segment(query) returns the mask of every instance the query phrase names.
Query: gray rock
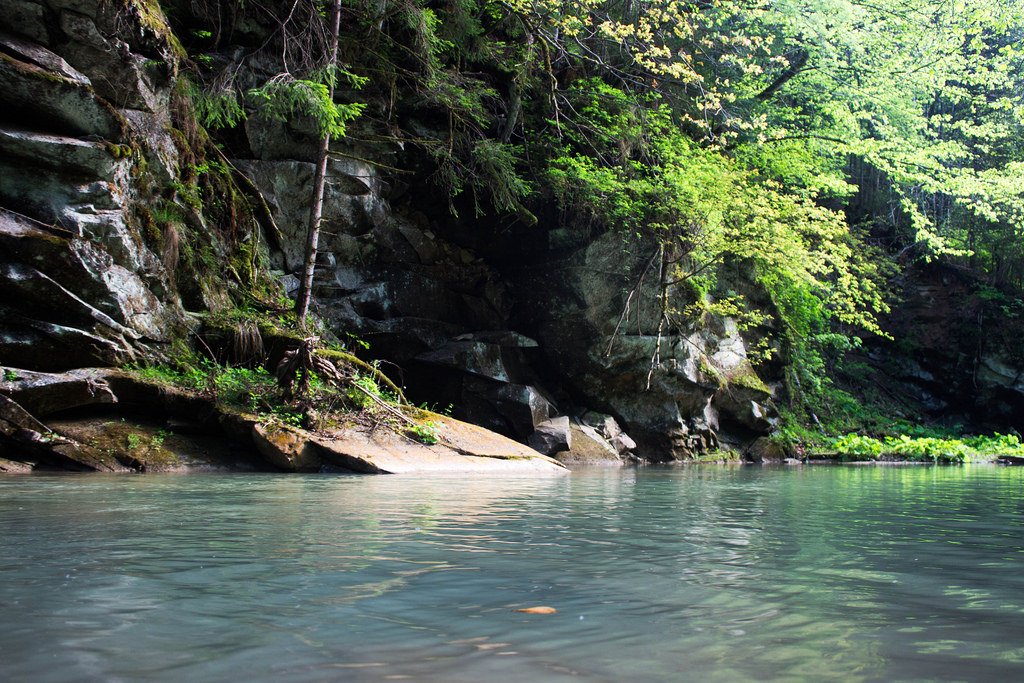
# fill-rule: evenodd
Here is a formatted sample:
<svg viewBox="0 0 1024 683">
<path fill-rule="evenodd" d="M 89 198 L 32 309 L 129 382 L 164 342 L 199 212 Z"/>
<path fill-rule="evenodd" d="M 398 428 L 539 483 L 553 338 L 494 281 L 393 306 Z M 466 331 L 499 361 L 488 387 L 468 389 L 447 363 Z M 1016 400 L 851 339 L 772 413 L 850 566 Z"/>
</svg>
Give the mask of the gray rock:
<svg viewBox="0 0 1024 683">
<path fill-rule="evenodd" d="M 0 435 L 11 436 L 20 430 L 29 430 L 41 433 L 46 432 L 47 428 L 19 404 L 0 392 Z M 0 385 L 0 391 L 2 391 L 2 385 Z"/>
<path fill-rule="evenodd" d="M 52 231 L 24 217 L 0 209 L 0 272 L 0 289 L 8 311 L 18 314 L 6 317 L 12 323 L 0 341 L 0 354 L 10 363 L 49 369 L 64 369 L 78 364 L 117 363 L 130 360 L 140 348 L 143 338 L 167 339 L 180 323 L 180 318 L 157 299 L 137 275 L 115 263 L 110 255 L 91 242 L 54 235 Z M 37 351 L 25 346 L 26 342 L 39 344 Z M 30 264 L 39 264 L 46 272 Z"/>
<path fill-rule="evenodd" d="M 731 376 L 750 369 L 744 343 L 734 320 L 715 318 L 691 330 L 671 330 L 658 339 L 659 299 L 646 265 L 657 255 L 657 245 L 650 243 L 625 243 L 616 232 L 576 238 L 577 248 L 559 253 L 543 270 L 527 270 L 515 284 L 520 306 L 538 317 L 536 337 L 551 366 L 558 368 L 565 382 L 580 402 L 604 406 L 622 420 L 633 440 L 653 459 L 684 458 L 694 452 L 718 445 L 717 431 L 727 423 L 738 422 L 723 389 Z M 687 291 L 670 290 L 671 304 L 682 310 L 689 303 Z M 768 393 L 762 392 L 744 400 L 765 401 Z M 550 252 L 541 252 L 537 258 L 551 258 Z M 638 287 L 641 278 L 646 277 L 646 286 Z M 763 420 L 755 426 L 762 429 L 768 422 Z M 653 358 L 661 358 L 652 371 Z"/>
<path fill-rule="evenodd" d="M 501 382 L 511 382 L 510 374 L 505 365 L 502 353 L 503 347 L 497 345 L 474 341 L 453 341 L 438 349 L 415 357 L 420 362 L 449 367 L 465 372 Z"/>
<path fill-rule="evenodd" d="M 264 195 L 278 225 L 282 230 L 285 267 L 287 271 L 297 272 L 302 268 L 314 169 L 312 161 L 296 161 L 293 149 L 285 159 L 240 160 L 235 163 L 256 185 Z M 353 250 L 348 242 L 352 235 L 361 235 L 384 221 L 383 201 L 379 194 L 367 191 L 368 183 L 374 186 L 375 173 L 372 168 L 360 169 L 368 178 L 354 180 L 336 164 L 331 164 L 325 195 L 321 252 L 335 255 L 339 263 L 346 264 L 360 260 L 361 255 Z M 250 117 L 250 122 L 259 117 Z"/>
<path fill-rule="evenodd" d="M 618 454 L 624 454 L 637 448 L 635 441 L 624 432 L 615 419 L 611 416 L 591 411 L 587 411 L 580 419 L 580 423 L 595 430 Z"/>
<path fill-rule="evenodd" d="M 301 285 L 300 279 L 291 273 L 280 276 L 278 279 L 284 290 L 286 295 L 290 298 L 294 297 Z"/>
<path fill-rule="evenodd" d="M 535 430 L 528 440 L 530 447 L 546 455 L 552 455 L 556 453 L 571 450 L 572 435 L 569 417 L 563 416 L 549 419 L 537 425 Z"/>
<path fill-rule="evenodd" d="M 5 105 L 12 114 L 20 114 L 26 118 L 46 121 L 62 132 L 77 135 L 95 135 L 108 140 L 121 140 L 125 121 L 110 107 L 97 100 L 90 88 L 79 81 L 33 63 L 7 56 L 0 60 L 0 90 L 4 95 Z"/>
<path fill-rule="evenodd" d="M 116 404 L 118 399 L 110 385 L 110 376 L 118 372 L 95 368 L 79 369 L 57 374 L 36 372 L 13 368 L 5 368 L 5 374 L 11 377 L 0 382 L 0 394 L 7 396 L 32 414 L 44 417 L 53 413 L 89 406 Z"/>
<path fill-rule="evenodd" d="M 635 450 L 637 446 L 636 442 L 625 433 L 621 433 L 611 438 L 610 437 L 609 442 L 619 454 L 623 454 Z"/>
<path fill-rule="evenodd" d="M 39 3 L 26 0 L 0 0 L 0 16 L 7 18 L 9 30 L 44 45 L 49 44 L 49 36 L 46 26 L 44 9 Z"/>
<path fill-rule="evenodd" d="M 501 383 L 469 375 L 463 385 L 463 392 L 460 404 L 467 419 L 471 422 L 482 425 L 497 432 L 510 435 L 516 438 L 525 439 L 535 430 L 536 426 L 556 415 L 557 411 L 553 404 L 538 387 L 512 383 Z"/>
<path fill-rule="evenodd" d="M 61 30 L 70 39 L 63 46 L 64 53 L 68 60 L 80 70 L 88 75 L 96 92 L 121 108 L 139 109 L 154 112 L 165 104 L 148 77 L 145 67 L 147 58 L 133 53 L 129 44 L 117 37 L 108 40 L 100 31 L 92 18 L 73 11 L 62 11 L 60 15 Z"/>
<path fill-rule="evenodd" d="M 420 263 L 427 264 L 435 263 L 440 258 L 440 252 L 437 245 L 434 240 L 432 235 L 428 235 L 426 232 L 408 223 L 401 223 L 398 227 L 399 232 L 403 235 L 415 251 Z"/>
<path fill-rule="evenodd" d="M 568 465 L 621 465 L 623 461 L 614 447 L 596 430 L 590 426 L 573 422 L 570 427 L 571 441 L 570 448 L 554 455 L 556 459 Z"/>
<path fill-rule="evenodd" d="M 89 78 L 84 74 L 75 69 L 59 55 L 44 47 L 37 42 L 9 34 L 4 32 L 0 32 L 0 44 L 8 54 L 13 55 L 23 61 L 45 69 L 53 73 L 86 86 L 91 85 Z M 35 13 L 27 9 L 20 11 L 31 14 Z M 40 16 L 42 8 L 35 4 Z M 22 22 L 19 26 L 24 26 L 26 22 Z"/>
<path fill-rule="evenodd" d="M 781 462 L 786 458 L 786 454 L 785 450 L 779 442 L 769 437 L 762 437 L 758 438 L 749 445 L 743 456 L 745 460 L 756 463 L 776 463 Z"/>
<path fill-rule="evenodd" d="M 517 332 L 508 330 L 498 330 L 496 331 L 491 331 L 467 333 L 455 337 L 455 341 L 475 341 L 499 345 L 497 346 L 520 348 L 537 348 L 538 344 L 535 340 L 528 337 Z"/>
<path fill-rule="evenodd" d="M 1024 394 L 1024 369 L 1002 357 L 990 353 L 981 357 L 977 372 L 977 379 L 983 386 L 997 388 L 1010 389 L 1018 393 Z"/>
</svg>

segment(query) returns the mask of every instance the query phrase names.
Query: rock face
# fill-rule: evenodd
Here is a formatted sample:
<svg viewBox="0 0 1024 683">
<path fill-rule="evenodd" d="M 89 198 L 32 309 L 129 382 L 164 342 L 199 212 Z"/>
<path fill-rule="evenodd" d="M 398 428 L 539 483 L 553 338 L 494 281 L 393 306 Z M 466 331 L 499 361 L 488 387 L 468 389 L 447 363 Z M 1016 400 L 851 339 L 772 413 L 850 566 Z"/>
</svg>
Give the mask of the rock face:
<svg viewBox="0 0 1024 683">
<path fill-rule="evenodd" d="M 414 192 L 393 202 L 387 184 L 375 165 L 350 162 L 329 164 L 326 216 L 315 290 L 320 313 L 333 329 L 352 333 L 369 342 L 371 354 L 387 361 L 414 400 L 453 405 L 459 417 L 550 451 L 542 426 L 558 414 L 581 414 L 594 407 L 614 415 L 634 438 L 619 439 L 616 453 L 640 447 L 641 455 L 657 460 L 683 457 L 731 442 L 738 444 L 772 430 L 775 415 L 769 392 L 751 368 L 734 320 L 720 319 L 702 328 L 662 339 L 660 366 L 648 377 L 656 341 L 656 325 L 647 321 L 616 331 L 631 283 L 650 257 L 651 245 L 636 245 L 625 251 L 621 237 L 612 234 L 566 237 L 563 230 L 537 228 L 490 244 L 487 231 L 468 239 L 458 225 L 417 212 Z M 313 162 L 280 159 L 286 152 L 268 141 L 289 138 L 291 156 L 311 160 L 313 140 L 302 131 L 261 124 L 247 127 L 248 146 L 258 158 L 237 160 L 262 190 L 278 224 L 303 226 Z M 292 280 L 300 265 L 303 234 L 287 231 L 279 264 Z M 335 145 L 341 158 L 387 158 L 389 164 L 401 164 L 394 149 L 355 146 L 343 140 Z M 655 304 L 652 292 L 644 292 L 637 305 L 648 315 Z M 522 320 L 529 331 L 510 329 L 513 320 Z"/>
<path fill-rule="evenodd" d="M 567 242 L 578 246 L 556 250 L 553 245 L 565 237 L 558 231 L 550 231 L 548 249 L 540 255 L 544 267 L 531 269 L 518 286 L 522 307 L 536 314 L 536 335 L 550 363 L 580 402 L 614 414 L 640 446 L 642 456 L 657 460 L 677 458 L 719 446 L 726 440 L 741 442 L 771 429 L 774 413 L 769 392 L 750 367 L 744 343 L 733 319 L 715 319 L 692 330 L 663 329 L 659 339 L 657 284 L 642 281 L 657 246 L 625 243 L 621 236 L 609 233 L 590 236 L 583 234 Z"/>
<path fill-rule="evenodd" d="M 170 340 L 185 322 L 180 304 L 167 293 L 173 286 L 152 241 L 147 245 L 136 210 L 145 193 L 143 183 L 169 182 L 178 175 L 178 157 L 170 134 L 169 104 L 175 58 L 169 39 L 156 31 L 160 12 L 142 17 L 138 5 L 67 0 L 30 2 L 23 0 L 4 8 L 6 33 L 0 33 L 0 202 L 0 355 L 8 364 L 45 369 L 60 369 L 100 363 L 118 363 Z"/>
<path fill-rule="evenodd" d="M 1013 310 L 1003 310 L 998 294 L 968 272 L 938 263 L 920 263 L 907 268 L 902 283 L 902 295 L 888 322 L 888 330 L 898 342 L 874 341 L 863 354 L 863 362 L 871 371 L 871 381 L 899 400 L 910 418 L 919 415 L 953 424 L 972 425 L 980 431 L 1024 431 L 1024 358 L 1020 347 L 1021 323 Z"/>
<path fill-rule="evenodd" d="M 338 336 L 356 335 L 414 401 L 453 407 L 456 416 L 553 453 L 618 460 L 631 453 L 652 460 L 678 459 L 720 446 L 741 450 L 774 428 L 773 396 L 779 377 L 757 377 L 736 320 L 708 315 L 661 330 L 655 262 L 658 246 L 586 227 L 544 211 L 534 227 L 495 217 L 454 219 L 412 154 L 390 135 L 357 120 L 348 139 L 335 140 L 328 169 L 323 230 L 315 286 L 318 313 Z M 154 0 L 0 0 L 0 265 L 0 358 L 6 365 L 50 372 L 157 357 L 202 314 L 228 306 L 232 256 L 262 249 L 259 226 L 247 218 L 239 228 L 234 203 L 220 219 L 210 212 L 225 199 L 214 187 L 199 188 L 198 133 L 177 68 L 184 53 Z M 960 272 L 936 267 L 910 272 L 904 305 L 894 312 L 893 336 L 916 344 L 909 350 L 878 342 L 867 352 L 874 378 L 916 411 L 1024 431 L 1024 363 L 1017 336 L 997 341 L 977 328 L 992 309 Z M 236 173 L 237 184 L 259 188 L 269 214 L 260 222 L 275 273 L 289 296 L 298 286 L 317 141 L 309 120 L 287 124 L 250 117 L 225 140 Z M 266 433 L 256 437 L 282 468 L 309 469 L 324 461 L 324 451 Z M 89 379 L 82 376 L 63 399 L 40 385 L 38 400 L 91 401 Z M 248 49 L 226 45 L 223 58 L 245 60 Z M 688 294 L 672 285 L 668 294 L 683 308 Z M 412 131 L 428 124 L 411 119 L 401 124 Z M 740 273 L 731 286 L 746 287 Z"/>
</svg>

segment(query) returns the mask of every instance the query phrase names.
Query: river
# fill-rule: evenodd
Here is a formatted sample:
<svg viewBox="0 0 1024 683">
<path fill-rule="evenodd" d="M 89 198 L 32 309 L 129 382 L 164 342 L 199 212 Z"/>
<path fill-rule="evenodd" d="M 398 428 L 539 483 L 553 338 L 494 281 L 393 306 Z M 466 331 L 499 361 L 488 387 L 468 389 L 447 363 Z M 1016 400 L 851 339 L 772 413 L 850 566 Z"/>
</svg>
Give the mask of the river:
<svg viewBox="0 0 1024 683">
<path fill-rule="evenodd" d="M 508 479 L 322 475 L 33 475 L 0 477 L 0 681 L 456 681 L 497 683 L 523 681 L 762 681 L 1021 680 L 1024 676 L 1024 468 L 974 467 L 699 467 L 581 470 L 564 477 Z M 555 614 L 526 614 L 515 609 L 552 606 Z"/>
</svg>

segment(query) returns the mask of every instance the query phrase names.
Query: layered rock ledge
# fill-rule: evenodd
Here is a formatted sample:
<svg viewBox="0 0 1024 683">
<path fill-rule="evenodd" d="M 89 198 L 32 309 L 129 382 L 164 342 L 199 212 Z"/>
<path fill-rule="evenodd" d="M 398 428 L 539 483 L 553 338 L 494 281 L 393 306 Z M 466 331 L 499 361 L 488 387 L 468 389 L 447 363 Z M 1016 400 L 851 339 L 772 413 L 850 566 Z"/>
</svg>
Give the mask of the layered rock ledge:
<svg viewBox="0 0 1024 683">
<path fill-rule="evenodd" d="M 502 475 L 561 474 L 567 471 L 559 462 L 517 442 L 483 428 L 428 411 L 414 410 L 409 415 L 414 423 L 429 428 L 431 443 L 425 443 L 384 425 L 354 421 L 313 432 L 228 407 L 198 393 L 141 379 L 126 371 L 101 368 L 81 369 L 65 373 L 43 373 L 0 367 L 0 473 L 57 470 L 124 472 L 219 470 L 256 470 L 301 472 L 406 473 L 482 473 Z"/>
</svg>

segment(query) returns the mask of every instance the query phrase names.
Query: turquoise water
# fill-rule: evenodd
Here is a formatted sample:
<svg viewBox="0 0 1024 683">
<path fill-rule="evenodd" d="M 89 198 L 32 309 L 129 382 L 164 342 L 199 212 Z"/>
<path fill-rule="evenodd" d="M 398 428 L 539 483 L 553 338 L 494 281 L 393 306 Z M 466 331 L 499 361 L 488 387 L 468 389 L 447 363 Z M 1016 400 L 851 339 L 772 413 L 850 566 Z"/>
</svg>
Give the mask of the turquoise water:
<svg viewBox="0 0 1024 683">
<path fill-rule="evenodd" d="M 551 681 L 938 680 L 1024 680 L 1024 467 L 869 467 L 752 468 L 710 467 L 581 471 L 552 480 L 273 475 L 11 476 L 0 479 L 0 681 Z M 513 610 L 538 605 L 555 607 L 556 615 L 528 615 Z"/>
</svg>

